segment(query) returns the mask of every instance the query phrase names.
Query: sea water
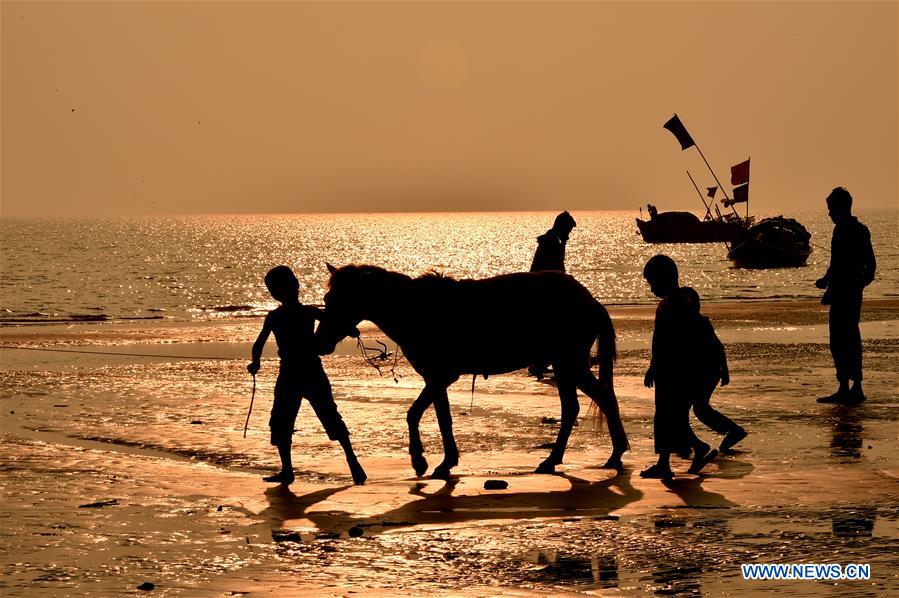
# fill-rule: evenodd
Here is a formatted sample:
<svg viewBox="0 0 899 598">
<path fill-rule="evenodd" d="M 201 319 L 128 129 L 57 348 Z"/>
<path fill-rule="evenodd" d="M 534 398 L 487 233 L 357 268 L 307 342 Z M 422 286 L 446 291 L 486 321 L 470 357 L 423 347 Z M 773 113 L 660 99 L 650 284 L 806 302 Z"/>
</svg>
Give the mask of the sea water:
<svg viewBox="0 0 899 598">
<path fill-rule="evenodd" d="M 479 278 L 529 269 L 538 236 L 550 228 L 555 214 L 546 212 L 490 213 L 228 215 L 83 219 L 1 219 L 2 275 L 0 282 L 0 324 L 152 318 L 178 321 L 260 315 L 275 305 L 261 282 L 265 271 L 278 264 L 290 265 L 301 281 L 303 302 L 320 303 L 328 280 L 325 262 L 338 266 L 353 263 L 373 264 L 412 275 L 434 270 L 459 278 Z M 613 305 L 654 302 L 641 275 L 644 262 L 657 252 L 671 255 L 680 266 L 682 283 L 695 287 L 704 300 L 820 297 L 813 283 L 827 268 L 832 225 L 825 211 L 793 215 L 812 233 L 813 252 L 806 267 L 763 270 L 734 269 L 723 244 L 646 244 L 638 234 L 632 212 L 574 212 L 577 223 L 567 247 L 566 268 L 602 302 Z M 878 262 L 878 277 L 865 294 L 867 298 L 899 297 L 899 256 L 896 211 L 861 212 L 860 219 L 869 226 Z"/>
<path fill-rule="evenodd" d="M 300 277 L 304 302 L 320 303 L 327 283 L 326 264 L 370 263 L 414 275 L 433 269 L 464 279 L 528 269 L 538 235 L 551 226 L 554 213 L 203 216 L 65 220 L 2 220 L 2 277 L 0 295 L 4 340 L 24 349 L 3 349 L 0 382 L 4 460 L 0 484 L 8 516 L 0 535 L 0 561 L 7 576 L 0 584 L 3 594 L 107 595 L 125 592 L 147 578 L 187 596 L 225 574 L 245 578 L 244 569 L 281 572 L 311 584 L 377 588 L 389 593 L 460 591 L 484 583 L 553 592 L 580 590 L 632 594 L 723 594 L 738 586 L 740 562 L 871 562 L 878 585 L 840 585 L 841 595 L 870 596 L 895 591 L 898 510 L 879 488 L 891 484 L 880 474 L 895 462 L 895 339 L 866 339 L 867 404 L 849 415 L 814 403 L 814 395 L 834 384 L 827 345 L 819 341 L 775 345 L 752 338 L 728 343 L 733 383 L 716 393 L 716 405 L 751 431 L 742 453 L 719 460 L 711 479 L 774 479 L 799 472 L 802 481 L 823 467 L 831 481 L 833 497 L 803 496 L 801 483 L 773 509 L 701 488 L 702 478 L 684 477 L 683 499 L 697 508 L 679 509 L 679 495 L 653 511 L 617 517 L 589 501 L 619 490 L 573 484 L 559 504 L 580 504 L 570 511 L 518 503 L 493 526 L 481 525 L 477 508 L 445 514 L 434 506 L 436 528 L 412 533 L 366 533 L 365 538 L 294 542 L 231 538 L 254 521 L 194 496 L 183 488 L 194 474 L 227 495 L 231 477 L 271 473 L 279 464 L 266 427 L 277 368 L 275 358 L 264 359 L 248 433 L 242 436 L 253 383 L 245 368 L 262 313 L 274 307 L 261 278 L 274 264 L 289 264 Z M 644 262 L 655 253 L 668 253 L 680 264 L 683 282 L 696 287 L 705 301 L 820 297 L 812 283 L 826 270 L 831 224 L 824 213 L 799 214 L 817 244 L 806 268 L 755 271 L 733 269 L 722 245 L 648 245 L 639 238 L 631 212 L 573 213 L 578 222 L 567 248 L 567 269 L 605 304 L 653 304 L 641 273 Z M 556 389 L 519 373 L 476 381 L 461 380 L 450 389 L 462 478 L 490 474 L 516 481 L 547 455 L 560 407 Z M 410 476 L 405 412 L 424 384 L 404 360 L 382 362 L 382 377 L 351 349 L 322 359 L 361 460 L 380 484 Z M 641 385 L 649 348 L 620 337 L 615 387 L 633 451 L 626 456 L 631 475 L 652 461 L 652 392 Z M 338 444 L 327 439 L 311 409 L 302 407 L 294 436 L 298 482 L 340 489 L 350 481 Z M 896 211 L 860 214 L 870 228 L 880 268 L 866 298 L 897 297 Z M 601 464 L 611 447 L 583 421 L 569 440 L 569 459 Z M 431 409 L 422 422 L 422 435 L 432 468 L 440 459 L 439 432 Z M 79 504 L 118 498 L 124 526 Z M 160 532 L 159 520 L 214 528 L 198 538 Z M 821 584 L 800 585 L 780 585 L 783 593 L 816 593 Z M 131 357 L 116 353 L 194 355 L 195 359 Z M 259 492 L 253 512 L 262 511 L 273 494 Z M 402 463 L 394 472 L 378 471 L 378 462 Z M 850 484 L 864 479 L 870 498 Z M 639 502 L 626 492 L 619 502 L 633 506 Z M 182 489 L 160 496 L 156 486 Z M 101 356 L 54 351 L 88 350 Z"/>
</svg>

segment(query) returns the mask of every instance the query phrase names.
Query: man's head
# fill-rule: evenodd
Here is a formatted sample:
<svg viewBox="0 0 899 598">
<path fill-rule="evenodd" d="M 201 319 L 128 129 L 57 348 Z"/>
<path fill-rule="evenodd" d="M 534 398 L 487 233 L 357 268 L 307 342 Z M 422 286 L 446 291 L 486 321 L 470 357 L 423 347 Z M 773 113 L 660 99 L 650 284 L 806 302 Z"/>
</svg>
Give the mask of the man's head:
<svg viewBox="0 0 899 598">
<path fill-rule="evenodd" d="M 673 259 L 665 255 L 658 254 L 648 260 L 644 267 L 643 275 L 649 284 L 652 292 L 657 296 L 663 298 L 669 296 L 674 290 L 678 288 L 678 272 L 677 267 Z"/>
<path fill-rule="evenodd" d="M 836 187 L 831 192 L 826 199 L 828 209 L 828 213 L 831 219 L 835 223 L 844 220 L 851 215 L 852 198 L 848 190 L 842 187 Z"/>
<path fill-rule="evenodd" d="M 567 241 L 571 231 L 576 225 L 574 218 L 565 210 L 556 217 L 552 228 L 563 241 Z"/>
<path fill-rule="evenodd" d="M 299 292 L 299 281 L 289 267 L 281 265 L 270 270 L 265 276 L 265 282 L 266 286 L 273 298 L 282 303 L 289 300 L 298 298 Z"/>
</svg>

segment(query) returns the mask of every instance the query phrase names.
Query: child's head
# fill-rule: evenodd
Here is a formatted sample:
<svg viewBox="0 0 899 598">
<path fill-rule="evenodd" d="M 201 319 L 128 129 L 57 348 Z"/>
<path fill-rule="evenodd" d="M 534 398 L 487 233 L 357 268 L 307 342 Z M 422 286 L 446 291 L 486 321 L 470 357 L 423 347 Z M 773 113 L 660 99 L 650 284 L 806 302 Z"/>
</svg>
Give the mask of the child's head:
<svg viewBox="0 0 899 598">
<path fill-rule="evenodd" d="M 676 264 L 669 256 L 659 254 L 654 256 L 648 260 L 644 267 L 643 275 L 649 284 L 651 290 L 656 296 L 664 298 L 671 294 L 671 292 L 678 288 L 678 272 Z"/>
<path fill-rule="evenodd" d="M 836 187 L 831 192 L 826 199 L 829 215 L 834 223 L 851 215 L 852 198 L 850 193 L 844 187 Z"/>
<path fill-rule="evenodd" d="M 297 298 L 299 294 L 299 281 L 289 267 L 281 265 L 270 270 L 265 276 L 265 282 L 266 286 L 273 298 L 281 302 Z"/>
<path fill-rule="evenodd" d="M 684 294 L 690 302 L 694 304 L 697 309 L 701 308 L 700 307 L 700 297 L 697 291 L 692 287 L 686 286 L 688 287 L 681 287 Z"/>
</svg>

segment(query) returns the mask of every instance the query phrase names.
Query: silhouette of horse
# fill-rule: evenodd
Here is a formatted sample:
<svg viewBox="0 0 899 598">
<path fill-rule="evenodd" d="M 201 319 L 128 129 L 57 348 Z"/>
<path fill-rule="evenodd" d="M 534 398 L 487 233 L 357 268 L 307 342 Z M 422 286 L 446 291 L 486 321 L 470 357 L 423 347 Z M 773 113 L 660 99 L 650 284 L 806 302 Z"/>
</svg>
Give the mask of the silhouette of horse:
<svg viewBox="0 0 899 598">
<path fill-rule="evenodd" d="M 562 460 L 579 408 L 576 389 L 580 389 L 596 403 L 607 420 L 614 449 L 605 466 L 621 469 L 621 455 L 629 448 L 613 387 L 613 361 L 615 357 L 615 332 L 607 311 L 582 285 L 569 275 L 554 271 L 508 274 L 480 280 L 458 280 L 431 273 L 416 278 L 370 265 L 348 265 L 338 269 L 328 264 L 331 275 L 325 301 L 325 315 L 315 335 L 322 352 L 332 352 L 340 339 L 360 334 L 356 325 L 364 319 L 372 322 L 399 346 L 413 368 L 424 378 L 425 387 L 408 411 L 409 450 L 415 474 L 421 477 L 428 467 L 419 433 L 419 422 L 426 408 L 433 402 L 444 447 L 444 461 L 436 467 L 431 477 L 446 479 L 460 457 L 453 433 L 447 388 L 464 374 L 485 375 L 508 373 L 540 362 L 553 364 L 561 403 L 561 425 L 551 454 L 537 468 L 536 473 L 553 473 Z M 590 350 L 595 339 L 599 339 L 600 379 L 595 378 L 589 367 Z"/>
</svg>

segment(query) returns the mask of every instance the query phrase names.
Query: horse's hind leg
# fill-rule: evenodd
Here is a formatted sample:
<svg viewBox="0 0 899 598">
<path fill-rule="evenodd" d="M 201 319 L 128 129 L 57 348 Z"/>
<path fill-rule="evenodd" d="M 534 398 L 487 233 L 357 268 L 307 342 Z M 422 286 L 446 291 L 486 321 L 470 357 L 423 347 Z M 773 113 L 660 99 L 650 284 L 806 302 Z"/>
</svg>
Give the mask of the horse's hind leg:
<svg viewBox="0 0 899 598">
<path fill-rule="evenodd" d="M 609 432 L 613 447 L 612 453 L 604 466 L 616 469 L 622 469 L 621 456 L 630 448 L 626 433 L 621 418 L 617 398 L 611 385 L 604 385 L 586 368 L 579 377 L 578 388 L 592 399 L 600 408 L 608 423 Z"/>
<path fill-rule="evenodd" d="M 536 469 L 534 473 L 554 473 L 556 466 L 562 463 L 569 438 L 580 409 L 577 397 L 576 388 L 570 377 L 559 378 L 559 367 L 553 366 L 557 373 L 558 387 L 561 404 L 561 422 L 559 432 L 553 448 L 550 454 Z"/>
<path fill-rule="evenodd" d="M 449 478 L 451 468 L 458 464 L 459 454 L 453 433 L 451 412 L 446 387 L 442 385 L 434 390 L 433 401 L 444 448 L 444 461 L 436 467 L 432 474 L 431 478 L 444 479 Z"/>
<path fill-rule="evenodd" d="M 419 430 L 419 424 L 425 410 L 430 406 L 433 401 L 433 393 L 427 384 L 419 396 L 410 407 L 407 413 L 407 421 L 409 432 L 409 451 L 413 468 L 417 476 L 420 477 L 427 471 L 428 464 L 423 454 L 424 452 Z"/>
</svg>

